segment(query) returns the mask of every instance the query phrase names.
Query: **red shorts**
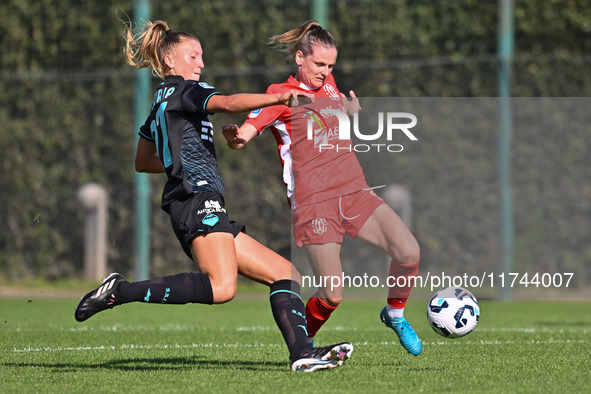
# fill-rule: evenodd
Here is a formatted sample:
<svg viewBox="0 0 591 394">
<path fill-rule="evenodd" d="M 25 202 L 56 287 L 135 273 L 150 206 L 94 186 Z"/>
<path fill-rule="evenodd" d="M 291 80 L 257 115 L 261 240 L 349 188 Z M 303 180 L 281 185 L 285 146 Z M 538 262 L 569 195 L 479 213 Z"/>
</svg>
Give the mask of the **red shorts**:
<svg viewBox="0 0 591 394">
<path fill-rule="evenodd" d="M 354 239 L 360 229 L 377 208 L 385 202 L 371 190 L 362 190 L 357 192 L 336 198 L 331 199 L 314 204 L 297 208 L 292 214 L 292 221 L 295 240 L 298 247 L 309 244 L 343 243 L 345 233 Z"/>
</svg>

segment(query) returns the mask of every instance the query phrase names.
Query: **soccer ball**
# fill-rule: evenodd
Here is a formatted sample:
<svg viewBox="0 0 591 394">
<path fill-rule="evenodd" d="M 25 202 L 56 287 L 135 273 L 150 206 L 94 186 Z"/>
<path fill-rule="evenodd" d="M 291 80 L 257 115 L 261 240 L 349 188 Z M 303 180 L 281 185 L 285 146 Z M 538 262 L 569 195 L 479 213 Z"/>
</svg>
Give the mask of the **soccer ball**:
<svg viewBox="0 0 591 394">
<path fill-rule="evenodd" d="M 449 287 L 440 290 L 435 293 L 429 302 L 427 310 L 427 317 L 430 325 L 434 331 L 443 336 L 449 338 L 458 338 L 466 335 L 472 331 L 476 326 L 478 322 L 480 314 L 480 309 L 476 298 L 466 289 L 459 287 Z"/>
</svg>

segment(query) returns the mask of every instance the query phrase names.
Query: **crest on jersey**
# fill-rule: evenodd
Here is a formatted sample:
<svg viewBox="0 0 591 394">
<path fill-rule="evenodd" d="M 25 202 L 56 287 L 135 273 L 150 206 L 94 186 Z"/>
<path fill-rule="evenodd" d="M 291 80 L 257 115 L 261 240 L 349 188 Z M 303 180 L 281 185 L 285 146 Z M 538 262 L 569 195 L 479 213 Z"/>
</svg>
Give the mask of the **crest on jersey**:
<svg viewBox="0 0 591 394">
<path fill-rule="evenodd" d="M 213 89 L 215 88 L 210 85 L 204 82 L 200 82 L 198 83 L 202 88 L 209 89 Z"/>
<path fill-rule="evenodd" d="M 327 94 L 329 94 L 330 97 L 334 99 L 341 99 L 341 97 L 339 93 L 335 87 L 329 84 L 325 84 L 323 88 Z"/>
</svg>

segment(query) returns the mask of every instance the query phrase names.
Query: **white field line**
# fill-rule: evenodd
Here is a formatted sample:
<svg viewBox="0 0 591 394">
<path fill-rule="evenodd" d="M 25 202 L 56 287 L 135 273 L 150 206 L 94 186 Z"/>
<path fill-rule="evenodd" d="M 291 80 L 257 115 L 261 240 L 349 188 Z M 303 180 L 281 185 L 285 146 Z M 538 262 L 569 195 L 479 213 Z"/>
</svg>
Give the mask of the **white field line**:
<svg viewBox="0 0 591 394">
<path fill-rule="evenodd" d="M 152 325 L 136 325 L 132 324 L 126 325 L 116 324 L 118 325 L 105 325 L 90 328 L 87 326 L 67 327 L 52 325 L 46 328 L 32 329 L 22 329 L 17 327 L 13 330 L 17 332 L 29 332 L 42 331 L 46 332 L 48 328 L 55 331 L 82 332 L 102 331 L 106 332 L 147 331 L 167 332 L 200 331 L 211 331 L 211 329 L 192 325 L 168 324 L 156 327 Z M 591 334 L 591 327 L 576 326 L 574 327 L 523 327 L 501 328 L 487 328 L 478 326 L 475 330 L 480 333 L 528 333 L 532 334 L 536 333 L 543 334 L 579 334 L 586 335 Z M 221 331 L 230 332 L 234 331 L 243 332 L 254 332 L 273 331 L 277 330 L 277 326 L 269 326 L 255 325 L 257 326 L 223 327 L 216 327 L 214 331 Z M 362 328 L 339 326 L 324 327 L 322 331 L 337 331 L 370 332 L 385 331 L 384 327 L 380 325 Z"/>
<path fill-rule="evenodd" d="M 214 344 L 216 343 L 206 343 L 198 344 L 194 343 L 192 344 L 159 344 L 147 345 L 127 344 L 116 346 L 89 346 L 67 347 L 36 347 L 14 348 L 5 352 L 13 353 L 54 352 L 73 351 L 138 350 L 190 349 L 207 348 L 253 348 L 276 347 L 284 347 L 285 345 L 281 343 L 262 344 L 226 343 Z M 461 339 L 459 340 L 446 340 L 423 342 L 425 346 L 484 346 L 522 345 L 542 345 L 569 344 L 588 343 L 588 340 L 572 340 L 568 339 L 560 340 L 553 339 L 543 340 L 522 340 L 518 341 L 512 340 L 471 340 Z M 388 346 L 390 345 L 399 346 L 398 341 L 387 341 L 375 342 L 365 341 L 363 342 L 353 342 L 353 345 L 358 347 L 369 346 Z"/>
<path fill-rule="evenodd" d="M 539 333 L 543 334 L 547 333 L 558 334 L 574 333 L 579 334 L 591 334 L 591 328 L 587 327 L 567 327 L 559 328 L 537 327 L 524 327 L 502 328 L 489 328 L 477 327 L 475 330 L 479 332 L 502 333 Z M 335 326 L 322 328 L 323 331 L 351 331 L 355 332 L 359 331 L 366 332 L 382 331 L 387 330 L 384 326 L 377 325 L 374 327 L 365 327 L 361 329 L 355 327 Z M 249 326 L 247 327 L 238 327 L 237 331 L 247 332 L 248 331 L 265 331 L 276 330 L 276 327 L 266 326 Z"/>
</svg>

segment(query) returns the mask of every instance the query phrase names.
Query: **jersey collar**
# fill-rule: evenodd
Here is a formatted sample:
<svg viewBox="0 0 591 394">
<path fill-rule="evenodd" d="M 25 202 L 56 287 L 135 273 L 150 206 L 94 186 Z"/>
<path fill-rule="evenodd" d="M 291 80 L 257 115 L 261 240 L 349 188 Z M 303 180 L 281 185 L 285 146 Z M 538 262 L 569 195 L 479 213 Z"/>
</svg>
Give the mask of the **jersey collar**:
<svg viewBox="0 0 591 394">
<path fill-rule="evenodd" d="M 291 81 L 292 84 L 298 86 L 301 90 L 315 91 L 321 88 L 315 88 L 308 85 L 295 79 L 294 75 L 293 73 L 290 77 Z"/>
<path fill-rule="evenodd" d="M 184 78 L 182 76 L 178 75 L 167 75 L 166 77 L 165 75 L 165 80 L 183 80 L 184 82 Z"/>
</svg>

